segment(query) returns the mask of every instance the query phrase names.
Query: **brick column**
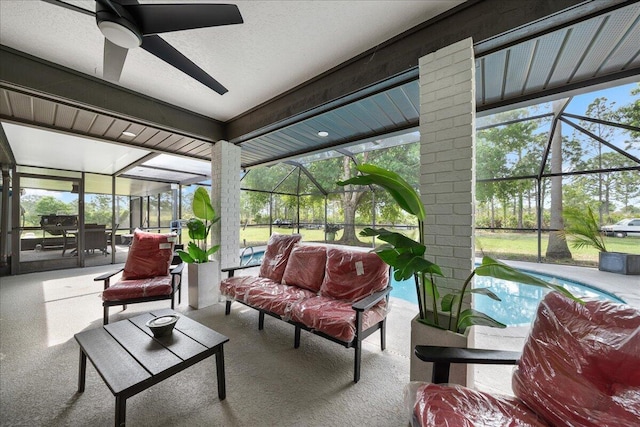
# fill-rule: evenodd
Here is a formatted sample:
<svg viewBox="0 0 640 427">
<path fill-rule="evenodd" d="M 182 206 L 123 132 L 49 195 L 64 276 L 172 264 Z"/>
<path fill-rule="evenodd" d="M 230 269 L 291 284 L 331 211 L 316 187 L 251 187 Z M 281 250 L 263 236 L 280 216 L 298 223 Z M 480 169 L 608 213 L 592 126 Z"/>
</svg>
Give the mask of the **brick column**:
<svg viewBox="0 0 640 427">
<path fill-rule="evenodd" d="M 221 249 L 216 254 L 216 259 L 220 264 L 221 268 L 239 265 L 240 214 L 240 186 L 241 148 L 225 141 L 218 141 L 212 148 L 212 204 L 221 219 L 213 228 L 213 244 L 221 244 Z"/>
<path fill-rule="evenodd" d="M 472 39 L 468 38 L 422 57 L 419 62 L 420 72 L 420 100 L 421 166 L 420 189 L 427 216 L 425 227 L 425 238 L 428 258 L 441 266 L 445 279 L 438 282 L 441 295 L 453 290 L 459 290 L 474 266 L 474 235 L 475 161 L 475 64 Z"/>
</svg>

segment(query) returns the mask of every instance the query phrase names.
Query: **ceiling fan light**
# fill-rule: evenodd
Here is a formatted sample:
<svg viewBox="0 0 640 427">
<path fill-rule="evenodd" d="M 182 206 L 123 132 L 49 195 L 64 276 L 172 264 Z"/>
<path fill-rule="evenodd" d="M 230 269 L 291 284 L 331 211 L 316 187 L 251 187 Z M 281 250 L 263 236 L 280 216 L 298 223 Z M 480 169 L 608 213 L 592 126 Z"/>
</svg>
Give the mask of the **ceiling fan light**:
<svg viewBox="0 0 640 427">
<path fill-rule="evenodd" d="M 98 26 L 105 37 L 111 42 L 121 47 L 128 49 L 139 47 L 143 41 L 141 39 L 137 34 L 126 27 L 117 23 L 109 21 L 100 21 Z"/>
</svg>

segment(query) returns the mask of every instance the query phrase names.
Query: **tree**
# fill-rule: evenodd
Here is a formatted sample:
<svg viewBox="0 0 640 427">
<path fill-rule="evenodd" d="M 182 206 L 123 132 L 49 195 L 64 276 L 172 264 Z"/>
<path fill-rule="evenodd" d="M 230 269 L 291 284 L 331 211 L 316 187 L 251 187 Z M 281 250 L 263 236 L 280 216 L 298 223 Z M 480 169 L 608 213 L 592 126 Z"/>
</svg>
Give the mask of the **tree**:
<svg viewBox="0 0 640 427">
<path fill-rule="evenodd" d="M 615 117 L 622 122 L 640 129 L 640 97 L 633 101 L 630 105 L 623 106 L 618 109 L 615 114 Z M 640 130 L 635 130 L 637 131 L 630 130 L 629 133 L 634 140 L 628 141 L 626 143 L 626 149 L 628 150 L 635 146 L 635 147 L 640 148 Z M 632 95 L 640 95 L 640 82 L 638 86 L 631 91 Z"/>
<path fill-rule="evenodd" d="M 559 259 L 572 258 L 572 255 L 562 234 L 564 228 L 563 213 L 563 176 L 551 176 L 551 183 L 550 226 L 552 230 L 559 230 L 550 232 L 546 254 L 546 258 Z M 563 164 L 562 131 L 561 121 L 557 120 L 554 134 L 551 137 L 551 157 L 550 161 L 552 174 L 561 173 Z M 556 119 L 566 102 L 566 99 L 553 101 L 553 109 Z"/>
<path fill-rule="evenodd" d="M 586 115 L 591 118 L 608 121 L 615 121 L 615 114 L 613 111 L 614 102 L 610 102 L 604 97 L 597 97 L 587 106 Z M 598 199 L 599 203 L 598 210 L 598 220 L 601 226 L 604 222 L 603 217 L 609 215 L 611 211 L 610 202 L 610 193 L 605 191 L 605 184 L 606 174 L 599 172 L 597 176 L 598 182 Z M 598 137 L 604 140 L 608 140 L 614 135 L 613 128 L 602 124 L 586 121 L 581 121 L 582 126 Z M 603 167 L 602 159 L 603 153 L 602 142 L 588 138 L 586 142 L 596 153 L 597 167 L 594 168 L 602 171 Z"/>
</svg>

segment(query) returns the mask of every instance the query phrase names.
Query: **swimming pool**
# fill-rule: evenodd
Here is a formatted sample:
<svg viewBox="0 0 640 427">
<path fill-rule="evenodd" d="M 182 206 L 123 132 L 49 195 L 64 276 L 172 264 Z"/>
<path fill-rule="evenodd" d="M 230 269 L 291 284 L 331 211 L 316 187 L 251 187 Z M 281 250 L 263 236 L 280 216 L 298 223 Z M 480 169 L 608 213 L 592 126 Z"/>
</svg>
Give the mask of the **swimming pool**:
<svg viewBox="0 0 640 427">
<path fill-rule="evenodd" d="M 499 297 L 502 301 L 495 301 L 485 296 L 479 295 L 474 300 L 474 308 L 509 326 L 516 326 L 529 325 L 533 320 L 539 301 L 551 290 L 544 288 L 489 277 L 475 276 L 475 287 L 487 287 Z M 611 300 L 615 302 L 623 303 L 625 302 L 613 295 L 578 282 L 527 271 L 527 273 L 554 284 L 558 284 L 568 289 L 571 293 L 584 299 L 590 299 Z M 411 302 L 417 305 L 417 298 L 414 279 L 410 279 L 400 282 L 393 280 L 391 296 Z"/>
<path fill-rule="evenodd" d="M 509 326 L 518 326 L 529 325 L 533 319 L 539 302 L 550 290 L 549 289 L 487 277 L 475 276 L 475 287 L 487 287 L 499 297 L 502 301 L 495 301 L 485 296 L 479 295 L 474 299 L 474 308 Z M 625 302 L 613 295 L 578 282 L 528 271 L 525 272 L 549 282 L 561 285 L 567 289 L 573 294 L 584 299 L 590 299 L 611 300 L 615 302 L 623 303 Z M 417 298 L 414 280 L 410 279 L 400 282 L 392 279 L 393 289 L 390 296 L 415 304 L 417 309 Z M 256 251 L 251 260 L 251 264 L 261 262 L 265 251 Z M 247 252 L 243 258 L 241 264 L 246 264 L 252 256 Z"/>
</svg>

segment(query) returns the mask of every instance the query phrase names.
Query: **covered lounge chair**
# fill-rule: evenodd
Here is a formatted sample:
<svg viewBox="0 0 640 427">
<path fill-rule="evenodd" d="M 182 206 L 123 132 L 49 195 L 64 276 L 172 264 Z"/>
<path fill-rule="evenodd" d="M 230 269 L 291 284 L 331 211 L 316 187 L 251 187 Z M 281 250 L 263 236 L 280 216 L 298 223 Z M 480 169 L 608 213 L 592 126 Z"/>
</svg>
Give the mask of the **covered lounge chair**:
<svg viewBox="0 0 640 427">
<path fill-rule="evenodd" d="M 459 349 L 444 349 L 439 347 L 417 346 L 414 352 L 421 360 L 434 363 L 434 376 L 440 376 L 439 381 L 446 382 L 446 373 L 449 363 L 499 363 L 503 358 L 508 363 L 517 363 L 512 379 L 512 386 L 515 397 L 497 396 L 460 386 L 431 383 L 412 383 L 407 389 L 406 399 L 411 415 L 412 426 L 539 426 L 628 427 L 640 425 L 640 311 L 625 305 L 604 301 L 575 302 L 553 291 L 547 295 L 539 305 L 536 318 L 520 358 L 514 361 L 512 352 L 497 352 L 494 359 L 489 350 Z"/>
<path fill-rule="evenodd" d="M 176 236 L 172 234 L 161 234 L 151 233 L 135 230 L 124 269 L 107 273 L 95 278 L 94 281 L 104 281 L 104 289 L 102 293 L 103 307 L 103 324 L 109 324 L 109 306 L 123 305 L 125 309 L 127 304 L 140 303 L 167 299 L 171 301 L 171 309 L 175 308 L 174 297 L 178 293 L 178 300 L 180 304 L 181 277 L 184 264 L 180 263 L 172 267 L 174 244 Z M 121 278 L 114 284 L 110 284 L 111 278 L 122 272 Z"/>
</svg>

